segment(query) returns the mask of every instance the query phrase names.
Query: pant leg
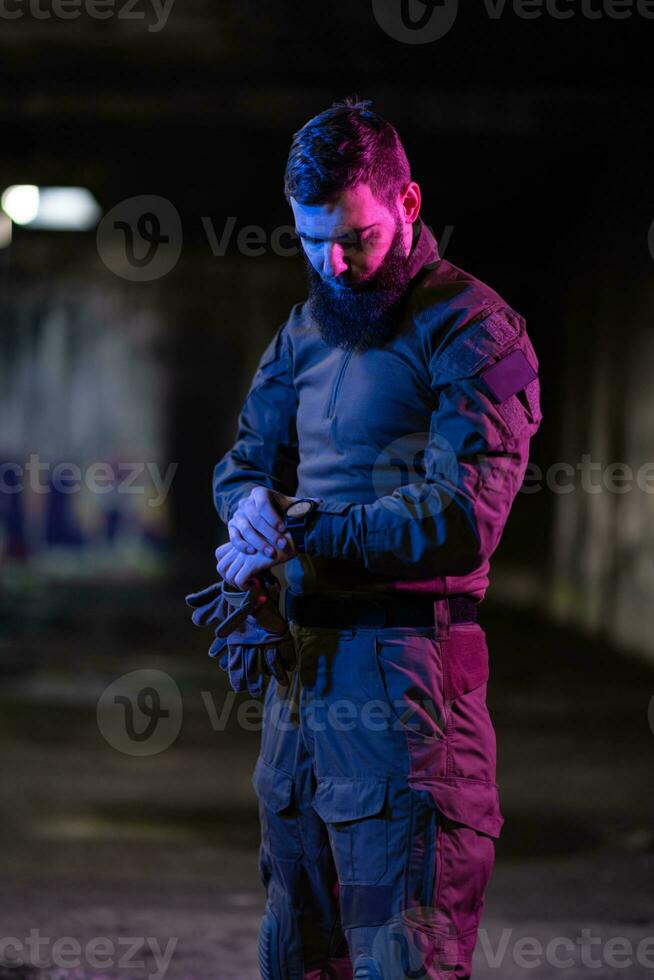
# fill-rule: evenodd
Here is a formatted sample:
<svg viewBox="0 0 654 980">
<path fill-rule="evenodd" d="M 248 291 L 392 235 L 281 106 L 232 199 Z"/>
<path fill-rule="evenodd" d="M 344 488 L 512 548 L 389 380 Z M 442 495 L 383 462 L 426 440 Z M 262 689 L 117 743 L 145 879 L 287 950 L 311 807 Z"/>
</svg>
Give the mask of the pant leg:
<svg viewBox="0 0 654 980">
<path fill-rule="evenodd" d="M 326 825 L 338 873 L 341 921 L 348 943 L 356 980 L 404 980 L 408 977 L 463 979 L 469 977 L 485 891 L 493 867 L 494 843 L 502 824 L 495 778 L 495 740 L 485 702 L 488 661 L 483 631 L 472 623 L 470 629 L 453 626 L 443 637 L 434 630 L 367 629 L 344 631 L 295 627 L 302 690 L 301 719 L 304 742 L 312 754 L 317 786 L 312 805 Z"/>
<path fill-rule="evenodd" d="M 260 753 L 253 777 L 253 784 L 258 797 L 261 828 L 259 867 L 267 898 L 259 936 L 259 962 L 262 980 L 351 980 L 352 972 L 347 945 L 340 924 L 337 876 L 325 826 L 311 806 L 315 785 L 311 758 L 302 739 L 298 714 L 299 678 L 296 673 L 290 692 L 271 681 L 267 689 L 264 706 L 264 726 Z"/>
</svg>

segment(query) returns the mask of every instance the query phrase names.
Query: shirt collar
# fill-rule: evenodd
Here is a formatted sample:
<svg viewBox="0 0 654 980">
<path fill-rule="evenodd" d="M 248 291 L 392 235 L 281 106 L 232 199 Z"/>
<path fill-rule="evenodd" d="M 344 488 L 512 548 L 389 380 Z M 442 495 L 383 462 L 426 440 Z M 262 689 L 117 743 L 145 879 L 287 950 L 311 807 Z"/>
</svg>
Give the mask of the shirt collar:
<svg viewBox="0 0 654 980">
<path fill-rule="evenodd" d="M 419 218 L 416 224 L 414 234 L 414 243 L 408 259 L 410 277 L 413 278 L 419 273 L 424 266 L 430 263 L 437 262 L 440 258 L 437 241 L 428 226 Z"/>
</svg>

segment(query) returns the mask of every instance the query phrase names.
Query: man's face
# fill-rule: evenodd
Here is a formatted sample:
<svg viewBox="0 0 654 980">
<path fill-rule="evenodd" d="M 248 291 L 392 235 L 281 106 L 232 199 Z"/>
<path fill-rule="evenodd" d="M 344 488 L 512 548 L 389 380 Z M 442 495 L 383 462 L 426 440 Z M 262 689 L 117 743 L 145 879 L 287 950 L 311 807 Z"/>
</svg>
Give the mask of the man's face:
<svg viewBox="0 0 654 980">
<path fill-rule="evenodd" d="M 397 325 L 409 283 L 408 262 L 409 245 L 412 235 L 412 222 L 404 220 L 400 199 L 395 214 L 375 198 L 366 184 L 345 191 L 323 205 L 301 205 L 291 200 L 306 259 L 309 288 L 309 308 L 327 345 L 348 349 L 365 348 L 382 343 L 391 336 Z"/>
<path fill-rule="evenodd" d="M 361 288 L 370 285 L 395 239 L 401 217 L 399 200 L 397 209 L 393 211 L 374 196 L 367 184 L 361 184 L 345 190 L 324 204 L 306 205 L 290 199 L 298 234 L 308 261 L 324 282 L 335 290 Z"/>
</svg>

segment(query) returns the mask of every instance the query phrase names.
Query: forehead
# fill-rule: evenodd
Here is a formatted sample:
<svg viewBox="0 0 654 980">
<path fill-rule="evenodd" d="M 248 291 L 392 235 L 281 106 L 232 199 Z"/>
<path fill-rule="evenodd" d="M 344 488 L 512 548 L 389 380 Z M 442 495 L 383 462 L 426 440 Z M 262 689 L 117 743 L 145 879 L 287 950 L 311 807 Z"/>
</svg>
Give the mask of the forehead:
<svg viewBox="0 0 654 980">
<path fill-rule="evenodd" d="M 372 193 L 368 185 L 362 184 L 343 191 L 321 204 L 307 205 L 299 203 L 291 197 L 291 204 L 295 218 L 296 228 L 300 234 L 309 234 L 317 237 L 331 235 L 338 229 L 339 233 L 350 230 L 359 230 L 374 224 L 384 224 L 393 223 L 391 213 Z"/>
</svg>

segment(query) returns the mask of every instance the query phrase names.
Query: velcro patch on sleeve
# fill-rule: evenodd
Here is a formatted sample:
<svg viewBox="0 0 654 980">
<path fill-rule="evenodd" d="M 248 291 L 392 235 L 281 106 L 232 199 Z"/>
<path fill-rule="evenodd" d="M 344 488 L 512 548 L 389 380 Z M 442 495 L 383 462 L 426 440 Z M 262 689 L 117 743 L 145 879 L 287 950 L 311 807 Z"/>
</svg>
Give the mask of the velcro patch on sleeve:
<svg viewBox="0 0 654 980">
<path fill-rule="evenodd" d="M 523 389 L 537 377 L 537 373 L 530 363 L 522 350 L 514 350 L 494 364 L 480 375 L 491 393 L 498 402 L 502 402 Z"/>
</svg>

